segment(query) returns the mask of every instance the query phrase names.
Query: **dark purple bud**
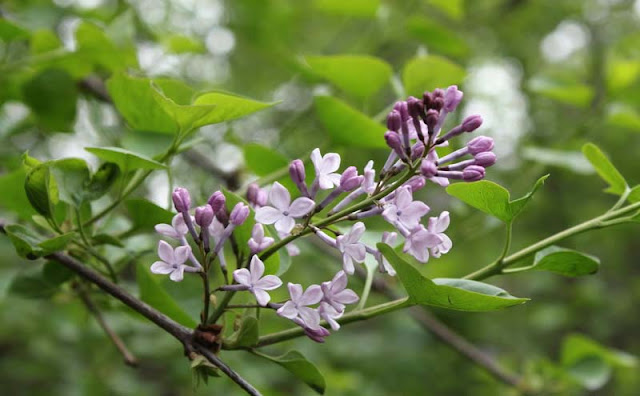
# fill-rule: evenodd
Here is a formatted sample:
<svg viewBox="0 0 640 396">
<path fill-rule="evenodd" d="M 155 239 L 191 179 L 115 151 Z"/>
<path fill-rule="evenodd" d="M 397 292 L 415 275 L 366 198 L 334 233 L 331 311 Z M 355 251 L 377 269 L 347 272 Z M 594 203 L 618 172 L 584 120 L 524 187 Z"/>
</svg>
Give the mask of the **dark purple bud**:
<svg viewBox="0 0 640 396">
<path fill-rule="evenodd" d="M 402 121 L 400 113 L 396 110 L 392 110 L 389 114 L 387 118 L 387 127 L 390 131 L 399 132 L 399 131 L 401 127 Z"/>
<path fill-rule="evenodd" d="M 208 204 L 212 207 L 214 214 L 216 214 L 221 211 L 220 210 L 224 208 L 225 206 L 226 199 L 223 193 L 219 191 L 215 191 L 210 197 L 208 201 Z"/>
<path fill-rule="evenodd" d="M 414 193 L 424 187 L 426 183 L 424 178 L 420 176 L 415 176 L 405 183 L 410 188 L 412 193 Z"/>
<path fill-rule="evenodd" d="M 289 167 L 289 171 L 291 178 L 295 184 L 304 183 L 306 175 L 305 174 L 305 169 L 303 161 L 298 159 L 292 161 Z"/>
<path fill-rule="evenodd" d="M 172 195 L 172 199 L 175 207 L 178 212 L 183 213 L 188 212 L 190 208 L 191 201 L 189 192 L 184 188 L 179 187 L 174 190 Z"/>
<path fill-rule="evenodd" d="M 430 178 L 436 176 L 438 169 L 435 163 L 432 161 L 425 159 L 422 162 L 420 169 L 422 175 L 426 177 L 426 178 Z"/>
<path fill-rule="evenodd" d="M 439 112 L 434 109 L 429 109 L 426 114 L 425 122 L 428 128 L 429 135 L 435 133 L 435 125 L 437 124 L 439 116 Z"/>
<path fill-rule="evenodd" d="M 456 85 L 453 85 L 448 87 L 445 93 L 444 100 L 444 110 L 448 112 L 453 112 L 457 107 L 461 101 L 463 97 L 463 92 L 459 90 Z"/>
<path fill-rule="evenodd" d="M 444 99 L 445 95 L 445 91 L 444 90 L 440 88 L 437 88 L 433 90 L 433 95 L 434 99 L 440 98 Z"/>
<path fill-rule="evenodd" d="M 404 154 L 402 148 L 402 144 L 400 135 L 397 133 L 389 131 L 387 131 L 384 136 L 386 142 L 389 147 L 394 150 L 394 151 L 398 156 L 403 157 Z"/>
<path fill-rule="evenodd" d="M 492 150 L 494 146 L 494 142 L 492 138 L 484 136 L 478 136 L 467 143 L 466 147 L 468 148 L 468 152 L 474 156 L 482 152 L 487 152 Z"/>
<path fill-rule="evenodd" d="M 265 190 L 260 188 L 257 184 L 251 183 L 247 188 L 247 194 L 246 192 L 248 202 L 255 207 L 258 208 L 266 205 L 268 196 Z"/>
<path fill-rule="evenodd" d="M 345 170 L 341 176 L 340 183 L 340 189 L 344 191 L 351 191 L 360 186 L 364 180 L 364 176 L 358 176 L 357 172 L 357 168 L 354 166 L 350 166 Z"/>
<path fill-rule="evenodd" d="M 418 142 L 412 146 L 412 157 L 411 155 L 412 160 L 414 160 L 418 158 L 423 156 L 425 148 L 424 144 L 422 142 Z"/>
<path fill-rule="evenodd" d="M 479 115 L 473 115 L 466 118 L 465 119 L 462 124 L 463 129 L 467 132 L 471 132 L 475 130 L 481 126 L 483 121 L 481 116 Z"/>
<path fill-rule="evenodd" d="M 408 97 L 407 102 L 408 110 L 410 115 L 419 140 L 424 142 L 424 135 L 420 124 L 420 120 L 423 116 L 423 102 L 414 97 Z"/>
<path fill-rule="evenodd" d="M 249 207 L 241 202 L 238 202 L 234 207 L 230 214 L 229 219 L 230 223 L 236 226 L 242 225 L 248 217 L 250 212 Z"/>
<path fill-rule="evenodd" d="M 326 329 L 324 327 L 320 327 L 317 329 L 312 329 L 305 327 L 304 328 L 305 334 L 312 340 L 319 343 L 324 343 L 325 341 L 325 337 L 329 336 L 330 332 Z"/>
<path fill-rule="evenodd" d="M 485 174 L 485 168 L 481 166 L 475 165 L 471 165 L 467 167 L 462 171 L 462 179 L 467 182 L 471 182 L 480 180 L 484 178 Z"/>
<path fill-rule="evenodd" d="M 214 213 L 212 208 L 209 204 L 195 208 L 195 221 L 201 228 L 205 228 L 209 226 L 212 222 L 214 217 Z"/>
<path fill-rule="evenodd" d="M 481 166 L 485 168 L 489 167 L 495 164 L 497 158 L 495 154 L 490 151 L 486 151 L 488 152 L 481 152 L 474 156 L 474 164 L 477 165 Z"/>
<path fill-rule="evenodd" d="M 439 112 L 444 106 L 444 98 L 442 97 L 437 97 L 433 99 L 431 106 L 432 109 L 437 111 Z"/>
<path fill-rule="evenodd" d="M 427 91 L 425 91 L 423 95 L 423 100 L 422 98 L 423 104 L 425 109 L 430 109 L 434 98 L 431 92 Z"/>
<path fill-rule="evenodd" d="M 400 114 L 402 122 L 406 122 L 408 120 L 409 116 L 407 105 L 408 104 L 404 101 L 398 101 L 394 106 L 394 110 L 395 110 Z"/>
</svg>

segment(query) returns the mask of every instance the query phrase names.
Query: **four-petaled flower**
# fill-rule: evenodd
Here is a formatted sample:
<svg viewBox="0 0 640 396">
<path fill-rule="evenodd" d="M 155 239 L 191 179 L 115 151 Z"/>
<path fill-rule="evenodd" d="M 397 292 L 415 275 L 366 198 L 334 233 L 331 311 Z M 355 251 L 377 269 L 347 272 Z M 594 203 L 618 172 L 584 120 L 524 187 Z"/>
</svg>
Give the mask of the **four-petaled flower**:
<svg viewBox="0 0 640 396">
<path fill-rule="evenodd" d="M 436 234 L 430 232 L 421 224 L 411 230 L 410 234 L 406 237 L 403 251 L 412 255 L 419 261 L 425 263 L 429 260 L 429 250 L 435 247 L 442 242 L 441 238 Z"/>
<path fill-rule="evenodd" d="M 344 311 L 345 305 L 356 303 L 359 299 L 358 295 L 352 289 L 346 289 L 348 279 L 346 273 L 343 271 L 339 271 L 333 278 L 332 280 L 321 284 L 321 288 L 323 293 L 323 301 L 330 305 L 338 312 Z"/>
<path fill-rule="evenodd" d="M 339 168 L 341 159 L 337 153 L 328 153 L 322 156 L 319 149 L 317 148 L 311 152 L 311 159 L 315 169 L 316 175 L 316 179 L 321 190 L 322 189 L 329 189 L 334 186 L 339 186 L 341 176 L 339 173 L 335 173 Z"/>
<path fill-rule="evenodd" d="M 321 318 L 325 320 L 331 327 L 334 331 L 340 329 L 340 324 L 335 320 L 340 318 L 344 314 L 344 310 L 340 311 L 335 309 L 335 307 L 330 304 L 326 302 L 322 301 L 318 308 L 318 312 Z"/>
<path fill-rule="evenodd" d="M 158 255 L 162 261 L 157 261 L 152 264 L 151 271 L 156 274 L 170 274 L 170 279 L 175 282 L 182 281 L 185 269 L 197 270 L 195 268 L 184 265 L 191 252 L 191 248 L 187 245 L 178 247 L 174 250 L 171 245 L 164 241 L 159 241 L 158 250 Z"/>
<path fill-rule="evenodd" d="M 385 205 L 385 209 L 382 213 L 383 218 L 392 224 L 398 222 L 408 229 L 412 229 L 418 225 L 422 216 L 423 216 L 429 211 L 429 207 L 421 201 L 413 201 L 411 190 L 409 187 L 403 187 L 397 190 L 394 200 Z"/>
<path fill-rule="evenodd" d="M 292 300 L 287 301 L 284 305 L 277 310 L 278 315 L 293 320 L 299 318 L 302 326 L 311 329 L 319 329 L 320 317 L 316 309 L 308 307 L 318 303 L 322 299 L 323 295 L 320 285 L 310 285 L 304 293 L 301 284 L 288 283 L 288 289 Z"/>
<path fill-rule="evenodd" d="M 270 237 L 265 237 L 263 225 L 257 222 L 253 227 L 251 237 L 248 242 L 248 245 L 252 253 L 254 254 L 261 251 L 265 249 L 273 243 L 274 239 Z"/>
<path fill-rule="evenodd" d="M 366 255 L 366 246 L 359 241 L 365 230 L 365 226 L 361 221 L 354 224 L 349 232 L 339 236 L 336 239 L 336 246 L 343 255 L 343 268 L 346 273 L 353 274 L 355 270 L 353 261 L 360 263 L 364 262 Z"/>
<path fill-rule="evenodd" d="M 436 258 L 440 257 L 443 253 L 444 254 L 448 253 L 452 246 L 452 242 L 450 238 L 444 233 L 448 227 L 450 222 L 449 213 L 448 211 L 443 211 L 439 217 L 430 217 L 428 224 L 427 229 L 431 234 L 435 235 L 441 239 L 440 243 L 430 249 L 431 255 Z"/>
<path fill-rule="evenodd" d="M 295 224 L 294 218 L 299 218 L 304 216 L 312 210 L 315 205 L 314 201 L 306 197 L 300 197 L 291 202 L 291 197 L 289 191 L 279 183 L 275 182 L 269 193 L 269 200 L 273 206 L 264 206 L 256 210 L 255 220 L 263 224 L 275 224 L 276 230 L 281 233 L 288 233 L 294 228 Z"/>
<path fill-rule="evenodd" d="M 188 228 L 184 221 L 183 213 L 178 213 L 173 217 L 171 225 L 167 224 L 157 224 L 155 227 L 156 232 L 164 236 L 172 238 L 178 240 L 182 240 L 188 232 Z"/>
<path fill-rule="evenodd" d="M 282 281 L 275 275 L 268 275 L 263 277 L 265 269 L 264 263 L 255 254 L 250 261 L 250 271 L 245 268 L 238 269 L 233 272 L 233 276 L 236 282 L 241 285 L 246 286 L 250 292 L 254 295 L 259 305 L 264 306 L 270 301 L 270 297 L 266 290 L 274 290 L 282 285 Z"/>
</svg>

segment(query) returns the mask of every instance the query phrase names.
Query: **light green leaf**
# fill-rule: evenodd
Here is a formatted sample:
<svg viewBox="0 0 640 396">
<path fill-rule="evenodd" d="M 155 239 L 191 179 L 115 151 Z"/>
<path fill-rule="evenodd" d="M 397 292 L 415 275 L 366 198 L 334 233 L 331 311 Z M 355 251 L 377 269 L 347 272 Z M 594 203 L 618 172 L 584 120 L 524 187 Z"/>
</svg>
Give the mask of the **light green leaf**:
<svg viewBox="0 0 640 396">
<path fill-rule="evenodd" d="M 529 202 L 533 196 L 537 191 L 544 183 L 549 176 L 549 173 L 539 178 L 535 183 L 531 190 L 522 197 L 514 200 L 509 203 L 511 213 L 511 217 L 514 218 L 520 213 Z"/>
<path fill-rule="evenodd" d="M 465 71 L 462 67 L 443 57 L 432 55 L 413 58 L 405 65 L 402 73 L 402 77 L 406 92 L 410 95 L 421 97 L 425 91 L 430 91 L 436 88 L 445 88 L 450 85 L 461 84 L 465 76 Z"/>
<path fill-rule="evenodd" d="M 592 166 L 584 157 L 581 151 L 573 150 L 560 150 L 543 147 L 529 146 L 523 148 L 521 154 L 523 158 L 544 165 L 564 168 L 576 173 L 587 175 L 595 173 Z"/>
<path fill-rule="evenodd" d="M 120 49 L 109 39 L 105 33 L 105 29 L 88 22 L 84 21 L 79 24 L 76 30 L 77 53 L 93 64 L 101 68 L 112 72 L 125 69 L 129 66 L 137 66 L 137 58 L 133 49 Z"/>
<path fill-rule="evenodd" d="M 24 187 L 26 195 L 33 208 L 39 213 L 48 218 L 52 218 L 54 211 L 54 205 L 57 200 L 57 190 L 54 190 L 51 185 L 51 178 L 49 166 L 45 164 L 41 164 L 29 171 L 24 182 Z"/>
<path fill-rule="evenodd" d="M 633 187 L 630 192 L 628 196 L 628 201 L 631 203 L 640 202 L 640 185 L 636 185 L 638 186 Z"/>
<path fill-rule="evenodd" d="M 392 74 L 392 69 L 390 65 L 381 59 L 370 56 L 360 55 L 336 55 L 332 56 L 309 56 L 305 57 L 306 61 L 316 74 L 328 80 L 347 93 L 361 99 L 365 99 L 370 97 L 382 88 L 389 80 Z"/>
<path fill-rule="evenodd" d="M 299 379 L 303 381 L 319 394 L 324 394 L 326 386 L 324 377 L 314 364 L 310 362 L 298 351 L 289 351 L 282 356 L 274 357 L 258 352 L 253 352 L 258 356 L 265 358 L 281 366 L 289 371 Z"/>
<path fill-rule="evenodd" d="M 607 84 L 611 91 L 618 91 L 632 85 L 640 76 L 640 61 L 636 60 L 618 59 L 608 59 L 606 76 Z"/>
<path fill-rule="evenodd" d="M 427 45 L 428 49 L 436 52 L 455 57 L 461 57 L 466 55 L 469 50 L 467 43 L 461 35 L 456 30 L 450 29 L 444 24 L 437 22 L 433 19 L 429 19 L 422 16 L 415 16 L 408 19 L 407 24 L 407 29 L 411 35 Z"/>
<path fill-rule="evenodd" d="M 250 170 L 258 176 L 264 176 L 288 166 L 289 160 L 283 155 L 276 151 L 262 145 L 253 143 L 250 143 L 245 145 L 243 149 L 245 161 Z"/>
<path fill-rule="evenodd" d="M 333 142 L 340 145 L 373 148 L 387 148 L 384 138 L 384 134 L 386 130 L 383 126 L 338 99 L 328 96 L 315 96 L 315 106 L 317 115 L 327 130 Z"/>
<path fill-rule="evenodd" d="M 134 231 L 153 232 L 155 224 L 170 224 L 175 214 L 174 213 L 156 205 L 148 200 L 142 199 L 132 199 L 125 201 L 125 206 L 129 214 L 129 217 L 133 224 L 132 228 Z"/>
<path fill-rule="evenodd" d="M 30 38 L 30 49 L 31 53 L 35 55 L 43 53 L 57 49 L 63 46 L 57 35 L 53 31 L 45 29 L 41 29 L 33 32 Z"/>
<path fill-rule="evenodd" d="M 84 160 L 76 158 L 66 158 L 61 160 L 51 161 L 46 163 L 50 168 L 51 173 L 55 179 L 60 200 L 76 207 L 80 207 L 85 200 L 85 188 L 90 183 L 91 177 L 87 164 Z"/>
<path fill-rule="evenodd" d="M 59 235 L 53 238 L 48 239 L 41 242 L 37 245 L 42 249 L 42 255 L 47 255 L 51 253 L 64 250 L 69 243 L 73 240 L 76 235 L 73 231 L 65 234 Z"/>
<path fill-rule="evenodd" d="M 164 45 L 168 52 L 176 54 L 193 53 L 206 53 L 206 48 L 202 42 L 194 38 L 180 34 L 173 34 L 163 39 L 162 41 Z"/>
<path fill-rule="evenodd" d="M 0 207 L 7 210 L 15 213 L 23 219 L 30 219 L 36 212 L 31 205 L 25 191 L 26 172 L 22 167 L 12 172 L 0 176 L 0 191 L 3 191 L 0 195 Z"/>
<path fill-rule="evenodd" d="M 555 246 L 551 246 L 536 253 L 532 269 L 539 270 L 544 270 L 553 272 L 567 276 L 578 276 L 594 274 L 599 270 L 600 263 L 598 258 L 573 250 Z"/>
<path fill-rule="evenodd" d="M 138 169 L 163 169 L 167 167 L 163 164 L 145 156 L 128 150 L 116 147 L 86 147 L 85 150 L 92 153 L 102 160 L 115 163 L 124 172 L 126 172 Z"/>
<path fill-rule="evenodd" d="M 529 89 L 536 93 L 561 103 L 583 108 L 587 107 L 592 101 L 594 94 L 593 89 L 588 85 L 577 82 L 568 82 L 556 81 L 541 77 L 533 77 L 529 83 Z"/>
<path fill-rule="evenodd" d="M 505 291 L 497 287 L 475 281 L 460 279 L 449 279 L 445 278 L 434 280 L 427 279 L 416 269 L 397 255 L 393 248 L 380 242 L 377 246 L 379 250 L 389 261 L 392 266 L 396 269 L 398 276 L 409 296 L 408 305 L 417 304 L 433 306 L 456 310 L 480 312 L 496 310 L 522 304 L 529 300 L 525 298 L 517 298 L 510 295 Z"/>
<path fill-rule="evenodd" d="M 140 293 L 140 299 L 177 322 L 189 328 L 194 328 L 196 323 L 155 280 L 153 275 L 152 275 L 146 265 L 139 264 L 136 269 L 136 277 Z"/>
<path fill-rule="evenodd" d="M 29 38 L 30 32 L 24 28 L 13 22 L 3 17 L 0 17 L 0 39 L 6 41 L 19 40 Z"/>
<path fill-rule="evenodd" d="M 201 106 L 215 106 L 214 110 L 198 121 L 195 127 L 223 122 L 231 121 L 273 106 L 279 102 L 270 102 L 272 103 L 261 102 L 235 95 L 219 92 L 209 92 L 201 95 L 196 98 L 193 104 Z"/>
<path fill-rule="evenodd" d="M 640 114 L 633 106 L 620 103 L 615 103 L 608 106 L 606 116 L 607 124 L 616 127 L 632 130 L 637 132 L 640 131 Z"/>
<path fill-rule="evenodd" d="M 428 4 L 437 9 L 445 14 L 449 17 L 455 20 L 461 20 L 464 15 L 464 0 L 426 0 L 427 4 Z"/>
<path fill-rule="evenodd" d="M 598 356 L 587 356 L 568 367 L 567 370 L 568 374 L 585 388 L 592 391 L 600 388 L 608 382 L 612 373 L 612 368 L 605 360 Z"/>
<path fill-rule="evenodd" d="M 13 224 L 5 226 L 5 231 L 10 240 L 13 244 L 17 254 L 21 257 L 32 260 L 36 259 L 43 254 L 42 248 L 38 246 L 41 241 L 41 237 L 36 234 L 31 230 L 19 224 Z"/>
<path fill-rule="evenodd" d="M 624 193 L 628 187 L 626 180 L 624 178 L 607 157 L 597 146 L 591 143 L 587 143 L 582 148 L 583 153 L 585 156 L 593 166 L 602 179 L 606 181 L 611 186 L 604 192 L 620 195 Z"/>
<path fill-rule="evenodd" d="M 257 319 L 252 316 L 245 316 L 240 323 L 238 330 L 235 331 L 228 340 L 228 344 L 233 348 L 246 347 L 253 347 L 258 343 L 259 335 L 259 324 Z"/>
<path fill-rule="evenodd" d="M 351 0 L 347 1 L 341 0 L 314 0 L 314 6 L 321 11 L 333 14 L 366 18 L 374 18 L 380 5 L 380 0 Z"/>
<path fill-rule="evenodd" d="M 65 71 L 58 69 L 45 69 L 37 74 L 22 86 L 22 90 L 24 101 L 33 111 L 37 117 L 39 123 L 46 129 L 50 131 L 61 132 L 71 132 L 76 114 L 76 106 L 78 94 L 75 81 L 70 74 Z"/>
</svg>

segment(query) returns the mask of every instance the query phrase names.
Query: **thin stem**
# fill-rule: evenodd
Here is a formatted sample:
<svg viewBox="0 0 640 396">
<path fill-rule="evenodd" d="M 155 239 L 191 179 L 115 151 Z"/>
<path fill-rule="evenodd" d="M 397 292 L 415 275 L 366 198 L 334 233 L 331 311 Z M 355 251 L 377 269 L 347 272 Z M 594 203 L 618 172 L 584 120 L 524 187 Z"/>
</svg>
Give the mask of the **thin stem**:
<svg viewBox="0 0 640 396">
<path fill-rule="evenodd" d="M 213 312 L 207 321 L 207 323 L 214 323 L 221 317 L 225 310 L 227 306 L 233 297 L 236 292 L 234 291 L 226 291 L 226 292 L 222 300 L 215 308 Z"/>
<path fill-rule="evenodd" d="M 255 396 L 261 396 L 261 393 L 249 383 L 241 377 L 217 356 L 211 351 L 201 345 L 195 344 L 194 346 L 197 353 L 202 355 L 213 364 L 217 367 L 237 384 L 250 395 Z"/>
<path fill-rule="evenodd" d="M 365 283 L 361 296 L 360 300 L 356 308 L 358 310 L 363 310 L 366 305 L 370 292 L 373 282 L 373 278 L 375 270 L 376 269 L 372 270 L 367 267 Z"/>
<path fill-rule="evenodd" d="M 627 186 L 625 186 L 625 190 L 621 195 L 619 199 L 614 205 L 608 212 L 610 212 L 619 209 L 624 203 L 627 199 L 631 191 L 631 189 Z"/>
<path fill-rule="evenodd" d="M 76 283 L 75 289 L 89 312 L 92 314 L 98 323 L 111 340 L 123 357 L 126 364 L 134 367 L 138 365 L 138 362 L 136 358 L 128 349 L 121 338 L 111 329 L 98 309 L 90 298 L 87 292 L 80 283 Z"/>
<path fill-rule="evenodd" d="M 204 295 L 204 303 L 203 314 L 201 318 L 201 322 L 205 325 L 209 315 L 210 295 L 210 288 L 208 276 L 207 271 L 200 272 L 203 281 Z"/>
<path fill-rule="evenodd" d="M 509 221 L 506 225 L 506 237 L 504 247 L 502 252 L 498 260 L 498 261 L 502 262 L 508 253 L 510 249 L 512 240 L 512 226 L 513 222 Z"/>
<path fill-rule="evenodd" d="M 92 246 L 90 242 L 85 233 L 81 218 L 80 211 L 76 207 L 75 212 L 78 228 L 79 233 L 84 244 L 84 249 L 88 252 L 104 265 L 111 278 L 114 282 L 117 282 L 117 276 L 113 268 L 108 260 L 100 255 Z"/>
</svg>

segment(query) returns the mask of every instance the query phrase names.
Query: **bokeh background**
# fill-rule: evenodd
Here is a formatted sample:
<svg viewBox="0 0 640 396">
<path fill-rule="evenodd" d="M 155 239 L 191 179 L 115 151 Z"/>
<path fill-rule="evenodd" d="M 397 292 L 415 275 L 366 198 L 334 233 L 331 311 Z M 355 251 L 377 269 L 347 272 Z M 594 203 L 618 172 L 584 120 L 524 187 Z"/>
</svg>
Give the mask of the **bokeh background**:
<svg viewBox="0 0 640 396">
<path fill-rule="evenodd" d="M 248 166 L 246 147 L 265 146 L 289 159 L 306 157 L 315 146 L 343 154 L 343 165 L 364 166 L 368 159 L 384 162 L 386 150 L 339 144 L 315 106 L 318 95 L 332 95 L 380 122 L 388 106 L 405 94 L 400 83 L 408 63 L 419 57 L 436 56 L 446 64 L 426 71 L 425 82 L 458 83 L 466 96 L 454 119 L 479 112 L 486 121 L 479 132 L 495 138 L 499 163 L 488 171 L 488 178 L 508 187 L 514 196 L 523 195 L 539 176 L 552 174 L 514 228 L 515 250 L 606 211 L 615 201 L 579 151 L 584 142 L 594 142 L 605 151 L 632 186 L 640 182 L 637 151 L 640 146 L 640 0 L 402 0 L 137 0 L 2 0 L 0 8 L 0 92 L 0 205 L 4 219 L 16 220 L 10 187 L 21 181 L 11 177 L 25 151 L 40 159 L 79 157 L 97 163 L 84 146 L 119 145 L 152 155 L 169 142 L 161 135 L 130 131 L 111 105 L 86 87 L 97 87 L 117 69 L 135 70 L 140 75 L 180 79 L 198 91 L 220 89 L 264 101 L 282 101 L 276 107 L 236 121 L 202 128 L 196 146 L 172 162 L 173 184 L 188 187 L 200 201 L 220 186 L 243 187 L 260 173 L 259 165 Z M 44 298 L 29 298 L 9 292 L 13 277 L 38 265 L 18 259 L 7 238 L 0 238 L 0 391 L 8 395 L 129 395 L 240 394 L 226 377 L 196 387 L 180 346 L 158 328 L 130 316 L 117 302 L 95 296 L 107 318 L 142 362 L 138 369 L 129 369 L 73 293 L 63 287 Z M 495 313 L 477 314 L 432 310 L 435 315 L 508 368 L 533 383 L 543 383 L 546 394 L 638 395 L 640 384 L 637 368 L 613 368 L 611 379 L 601 389 L 590 391 L 563 379 L 557 371 L 564 337 L 578 332 L 602 344 L 640 356 L 638 301 L 640 297 L 638 226 L 624 225 L 571 238 L 561 244 L 599 257 L 603 263 L 597 275 L 573 279 L 542 272 L 495 278 L 489 281 L 531 301 L 525 305 Z M 420 328 L 407 314 L 401 312 L 343 328 L 321 346 L 302 338 L 286 344 L 303 352 L 326 375 L 328 395 L 506 395 L 517 394 Z M 459 277 L 492 261 L 502 249 L 503 231 L 498 223 L 431 186 L 420 194 L 435 212 L 451 211 L 453 251 L 421 268 L 428 277 Z M 314 72 L 304 57 L 341 54 L 372 55 L 391 64 L 395 76 L 372 95 L 352 95 Z M 245 353 L 224 353 L 225 360 L 268 395 L 314 394 L 283 369 Z M 309 283 L 331 276 L 337 261 L 313 243 L 303 242 L 284 279 Z M 31 79 L 48 62 L 51 51 L 76 53 L 83 49 L 89 61 L 58 64 L 74 84 L 55 86 L 43 94 L 33 88 L 48 81 Z M 162 284 L 195 318 L 198 311 L 198 283 Z M 170 183 L 166 173 L 157 172 L 137 194 L 166 207 Z M 90 42 L 95 51 L 87 51 L 77 30 L 87 20 L 105 34 L 110 43 Z M 148 232 L 127 240 L 129 251 L 152 249 L 157 238 Z M 30 89 L 57 105 L 42 113 L 41 103 L 29 95 Z M 127 285 L 135 291 L 134 271 L 125 271 Z M 154 259 L 149 255 L 129 265 L 147 265 Z M 266 326 L 275 330 L 286 324 L 276 320 Z M 371 302 L 382 302 L 385 298 L 372 294 Z M 371 224 L 372 229 L 383 230 L 383 222 Z M 113 258 L 127 253 L 113 248 Z M 285 346 L 275 346 L 273 353 L 286 351 Z M 357 290 L 363 286 L 354 279 L 351 285 Z"/>
</svg>

